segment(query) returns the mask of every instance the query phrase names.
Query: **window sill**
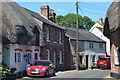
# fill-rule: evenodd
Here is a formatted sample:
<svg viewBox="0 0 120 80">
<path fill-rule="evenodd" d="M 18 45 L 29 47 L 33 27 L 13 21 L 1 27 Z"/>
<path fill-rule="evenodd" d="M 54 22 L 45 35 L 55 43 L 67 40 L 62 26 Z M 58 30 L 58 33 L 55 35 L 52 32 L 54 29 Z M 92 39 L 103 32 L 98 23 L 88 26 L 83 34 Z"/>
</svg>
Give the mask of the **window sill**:
<svg viewBox="0 0 120 80">
<path fill-rule="evenodd" d="M 60 63 L 58 64 L 64 64 L 62 63 L 58 62 Z"/>
<path fill-rule="evenodd" d="M 60 41 L 59 44 L 62 44 Z"/>
<path fill-rule="evenodd" d="M 120 66 L 120 64 L 116 65 L 115 63 L 115 66 Z"/>
<path fill-rule="evenodd" d="M 52 42 L 49 40 L 47 40 L 47 42 Z"/>
<path fill-rule="evenodd" d="M 22 64 L 22 62 L 15 62 L 15 64 Z"/>
<path fill-rule="evenodd" d="M 56 43 L 58 42 L 54 42 L 52 43 Z"/>
</svg>

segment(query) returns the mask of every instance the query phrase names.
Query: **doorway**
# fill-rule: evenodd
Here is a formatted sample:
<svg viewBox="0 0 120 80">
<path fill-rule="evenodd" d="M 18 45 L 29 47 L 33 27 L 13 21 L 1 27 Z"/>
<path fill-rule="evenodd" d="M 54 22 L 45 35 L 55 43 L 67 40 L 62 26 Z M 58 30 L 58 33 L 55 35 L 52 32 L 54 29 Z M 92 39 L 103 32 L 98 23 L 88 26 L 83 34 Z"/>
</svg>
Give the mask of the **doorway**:
<svg viewBox="0 0 120 80">
<path fill-rule="evenodd" d="M 38 53 L 35 53 L 35 60 L 38 60 Z"/>
<path fill-rule="evenodd" d="M 27 57 L 28 55 L 27 60 L 27 64 L 31 64 L 31 53 L 27 53 Z"/>
<path fill-rule="evenodd" d="M 86 67 L 88 70 L 88 55 L 86 55 Z"/>
</svg>

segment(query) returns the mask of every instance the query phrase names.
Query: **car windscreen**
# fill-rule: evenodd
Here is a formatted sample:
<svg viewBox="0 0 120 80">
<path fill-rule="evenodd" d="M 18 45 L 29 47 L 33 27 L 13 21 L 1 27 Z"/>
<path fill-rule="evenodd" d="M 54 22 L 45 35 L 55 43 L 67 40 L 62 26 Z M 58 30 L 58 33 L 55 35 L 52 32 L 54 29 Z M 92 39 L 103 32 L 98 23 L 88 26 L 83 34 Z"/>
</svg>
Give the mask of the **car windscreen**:
<svg viewBox="0 0 120 80">
<path fill-rule="evenodd" d="M 50 63 L 48 62 L 37 61 L 32 65 L 39 66 L 49 66 Z"/>
<path fill-rule="evenodd" d="M 109 60 L 109 58 L 101 58 L 98 60 Z"/>
</svg>

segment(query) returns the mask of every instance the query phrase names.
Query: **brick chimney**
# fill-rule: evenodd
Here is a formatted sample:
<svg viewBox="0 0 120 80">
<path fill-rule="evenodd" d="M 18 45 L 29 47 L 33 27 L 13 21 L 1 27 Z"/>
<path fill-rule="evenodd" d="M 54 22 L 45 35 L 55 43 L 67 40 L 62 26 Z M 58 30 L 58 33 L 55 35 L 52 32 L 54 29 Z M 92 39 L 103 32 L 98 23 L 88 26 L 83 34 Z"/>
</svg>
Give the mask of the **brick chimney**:
<svg viewBox="0 0 120 80">
<path fill-rule="evenodd" d="M 49 19 L 54 22 L 55 22 L 56 13 L 55 13 L 53 9 L 50 9 L 49 14 Z"/>
<path fill-rule="evenodd" d="M 103 25 L 103 18 L 100 18 L 99 21 L 100 24 Z"/>
<path fill-rule="evenodd" d="M 43 6 L 41 6 L 41 14 L 48 19 L 49 19 L 49 6 L 47 5 Z"/>
</svg>

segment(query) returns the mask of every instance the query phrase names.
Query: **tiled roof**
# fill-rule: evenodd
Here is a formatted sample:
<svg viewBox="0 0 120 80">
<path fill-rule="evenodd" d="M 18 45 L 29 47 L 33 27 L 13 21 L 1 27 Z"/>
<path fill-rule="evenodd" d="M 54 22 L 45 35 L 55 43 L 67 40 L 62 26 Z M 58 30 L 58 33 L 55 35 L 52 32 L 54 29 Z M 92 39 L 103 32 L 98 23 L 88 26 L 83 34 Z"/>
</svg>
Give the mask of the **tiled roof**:
<svg viewBox="0 0 120 80">
<path fill-rule="evenodd" d="M 86 41 L 100 42 L 106 42 L 104 41 L 93 34 L 88 31 L 83 29 L 79 29 L 79 40 Z M 64 27 L 62 28 L 66 30 L 66 36 L 67 36 L 71 39 L 77 39 L 76 32 L 77 30 L 74 28 L 68 28 Z"/>
</svg>

